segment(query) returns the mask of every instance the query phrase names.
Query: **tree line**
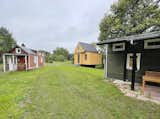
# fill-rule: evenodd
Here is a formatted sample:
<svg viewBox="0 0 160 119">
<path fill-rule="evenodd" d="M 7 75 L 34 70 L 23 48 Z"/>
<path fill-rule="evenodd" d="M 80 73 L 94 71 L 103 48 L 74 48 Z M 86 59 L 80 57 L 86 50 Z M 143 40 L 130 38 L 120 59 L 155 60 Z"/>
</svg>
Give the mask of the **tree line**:
<svg viewBox="0 0 160 119">
<path fill-rule="evenodd" d="M 100 30 L 99 39 L 97 40 L 101 41 L 114 38 L 131 35 L 140 34 L 144 32 L 159 31 L 160 29 L 160 0 L 119 0 L 118 2 L 114 3 L 111 7 L 109 12 L 105 14 L 105 15 L 100 24 Z"/>
<path fill-rule="evenodd" d="M 54 49 L 52 53 L 48 52 L 44 54 L 46 54 L 46 62 L 51 63 L 55 61 L 59 61 L 64 62 L 64 61 L 73 60 L 73 54 L 70 54 L 68 50 L 65 48 L 61 47 L 57 47 L 55 50 Z"/>
</svg>

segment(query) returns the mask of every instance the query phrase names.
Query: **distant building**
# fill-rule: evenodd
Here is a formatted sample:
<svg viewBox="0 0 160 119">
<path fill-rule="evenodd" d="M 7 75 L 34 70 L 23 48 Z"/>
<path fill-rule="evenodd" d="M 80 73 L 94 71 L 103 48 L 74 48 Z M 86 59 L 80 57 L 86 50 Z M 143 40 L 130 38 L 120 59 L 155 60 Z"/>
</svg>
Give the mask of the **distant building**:
<svg viewBox="0 0 160 119">
<path fill-rule="evenodd" d="M 4 72 L 8 71 L 25 70 L 29 70 L 34 69 L 39 67 L 44 66 L 45 59 L 44 58 L 44 54 L 41 52 L 31 49 L 27 48 L 23 45 L 24 46 L 20 46 L 16 45 L 10 52 L 6 53 L 3 54 L 3 68 Z"/>
<path fill-rule="evenodd" d="M 76 47 L 75 49 L 74 58 L 74 64 L 79 65 L 94 66 L 100 64 L 102 64 L 102 55 L 98 53 L 97 49 L 94 47 L 94 45 L 86 43 L 80 42 L 79 42 Z"/>
</svg>

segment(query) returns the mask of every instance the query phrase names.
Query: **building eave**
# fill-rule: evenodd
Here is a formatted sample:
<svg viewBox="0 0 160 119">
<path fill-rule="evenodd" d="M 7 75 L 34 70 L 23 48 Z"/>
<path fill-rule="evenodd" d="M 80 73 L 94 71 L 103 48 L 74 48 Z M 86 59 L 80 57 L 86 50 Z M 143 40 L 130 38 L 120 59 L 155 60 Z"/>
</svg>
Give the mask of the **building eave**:
<svg viewBox="0 0 160 119">
<path fill-rule="evenodd" d="M 18 56 L 28 56 L 28 54 L 21 54 L 9 53 L 5 53 L 3 55 L 13 56 L 11 55 Z"/>
<path fill-rule="evenodd" d="M 156 32 L 145 33 L 141 34 L 128 36 L 117 38 L 112 39 L 108 39 L 104 41 L 102 41 L 96 44 L 99 45 L 109 44 L 112 43 L 123 42 L 127 41 L 125 42 L 129 41 L 133 41 L 131 40 L 136 41 L 150 39 L 160 38 L 160 31 L 156 31 Z"/>
</svg>

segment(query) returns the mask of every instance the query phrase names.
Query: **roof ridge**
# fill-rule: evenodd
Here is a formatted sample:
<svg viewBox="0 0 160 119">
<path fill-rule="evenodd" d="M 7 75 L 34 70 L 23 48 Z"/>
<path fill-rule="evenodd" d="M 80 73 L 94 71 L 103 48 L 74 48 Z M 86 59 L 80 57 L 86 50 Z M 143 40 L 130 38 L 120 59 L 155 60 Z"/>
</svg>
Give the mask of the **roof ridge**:
<svg viewBox="0 0 160 119">
<path fill-rule="evenodd" d="M 84 50 L 90 52 L 98 52 L 96 48 L 93 44 L 83 43 L 85 42 L 79 42 L 78 44 L 82 47 L 83 47 Z"/>
</svg>

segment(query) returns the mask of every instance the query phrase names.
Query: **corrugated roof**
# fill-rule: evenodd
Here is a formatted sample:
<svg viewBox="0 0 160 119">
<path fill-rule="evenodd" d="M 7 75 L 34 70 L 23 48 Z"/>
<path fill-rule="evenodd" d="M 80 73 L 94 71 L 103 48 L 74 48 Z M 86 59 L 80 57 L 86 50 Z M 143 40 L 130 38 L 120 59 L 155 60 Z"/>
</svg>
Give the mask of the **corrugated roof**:
<svg viewBox="0 0 160 119">
<path fill-rule="evenodd" d="M 22 48 L 26 53 L 30 54 L 34 54 L 36 53 L 31 50 L 31 49 L 21 46 L 18 47 Z"/>
<path fill-rule="evenodd" d="M 160 31 L 158 31 L 154 32 L 144 33 L 142 34 L 134 35 L 123 37 L 113 39 L 109 39 L 98 43 L 96 44 L 99 45 L 111 43 L 117 42 L 128 41 L 135 40 L 133 41 L 138 40 L 143 40 L 155 38 L 160 38 Z"/>
<path fill-rule="evenodd" d="M 83 47 L 84 50 L 88 52 L 98 52 L 96 48 L 91 44 L 86 43 L 82 42 L 77 43 L 82 47 Z"/>
</svg>

